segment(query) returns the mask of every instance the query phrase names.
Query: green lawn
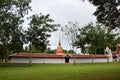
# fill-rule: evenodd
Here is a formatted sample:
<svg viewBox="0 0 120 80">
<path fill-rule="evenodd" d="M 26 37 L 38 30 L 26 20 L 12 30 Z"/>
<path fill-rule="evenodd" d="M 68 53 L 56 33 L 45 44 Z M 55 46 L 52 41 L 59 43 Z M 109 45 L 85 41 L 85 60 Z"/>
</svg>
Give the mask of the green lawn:
<svg viewBox="0 0 120 80">
<path fill-rule="evenodd" d="M 105 63 L 89 64 L 75 64 L 77 65 L 69 64 L 35 64 L 30 67 L 30 66 L 27 65 L 29 64 L 9 64 L 9 67 L 7 63 L 6 65 L 4 64 L 0 64 L 0 80 L 120 80 L 120 63 L 118 62 L 116 63 L 108 63 L 110 64 Z"/>
</svg>

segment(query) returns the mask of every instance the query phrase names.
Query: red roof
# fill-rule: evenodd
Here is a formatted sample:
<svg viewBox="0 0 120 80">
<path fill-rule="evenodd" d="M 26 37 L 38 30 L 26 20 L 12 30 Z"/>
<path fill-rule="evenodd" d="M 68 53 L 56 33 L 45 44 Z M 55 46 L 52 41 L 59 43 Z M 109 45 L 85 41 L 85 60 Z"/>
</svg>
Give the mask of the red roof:
<svg viewBox="0 0 120 80">
<path fill-rule="evenodd" d="M 45 54 L 41 53 L 43 54 L 37 53 L 35 53 L 31 55 L 30 53 L 21 53 L 17 54 L 18 53 L 10 55 L 10 57 L 31 57 L 29 56 L 36 58 L 63 58 L 63 55 L 50 54 Z"/>
<path fill-rule="evenodd" d="M 108 58 L 106 57 L 108 56 L 99 54 L 93 55 L 89 55 L 81 54 L 83 55 L 77 54 L 73 54 L 72 57 L 77 58 Z"/>
<path fill-rule="evenodd" d="M 64 58 L 64 55 L 60 55 L 52 54 L 47 54 L 43 53 L 45 54 L 41 53 L 43 54 L 39 53 L 35 53 L 31 55 L 31 57 L 36 58 Z M 83 55 L 79 54 L 74 54 L 70 55 L 71 57 L 72 58 L 93 58 L 91 57 L 98 58 L 107 58 L 107 56 L 103 55 L 89 55 L 81 54 Z M 18 53 L 20 54 L 15 53 L 15 54 L 10 55 L 10 57 L 30 57 L 30 54 L 28 53 Z"/>
</svg>

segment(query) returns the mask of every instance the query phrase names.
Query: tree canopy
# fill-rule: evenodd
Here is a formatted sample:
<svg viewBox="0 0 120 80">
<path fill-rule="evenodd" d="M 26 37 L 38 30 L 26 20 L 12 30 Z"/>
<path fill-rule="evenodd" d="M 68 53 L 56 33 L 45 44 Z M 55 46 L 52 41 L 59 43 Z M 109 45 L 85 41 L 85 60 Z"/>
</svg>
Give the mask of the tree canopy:
<svg viewBox="0 0 120 80">
<path fill-rule="evenodd" d="M 120 0 L 88 0 L 95 6 L 96 6 L 97 9 L 96 10 L 94 13 L 94 14 L 97 18 L 97 21 L 103 24 L 111 29 L 113 29 L 117 27 L 120 28 Z"/>
<path fill-rule="evenodd" d="M 62 31 L 67 42 L 68 42 L 70 49 L 72 49 L 73 51 L 74 43 L 76 40 L 77 33 L 78 31 L 78 27 L 79 27 L 77 22 L 68 22 L 68 24 L 61 28 Z"/>
<path fill-rule="evenodd" d="M 110 46 L 108 47 L 113 48 L 115 46 L 118 41 L 118 33 L 113 33 L 112 31 L 110 32 L 105 26 L 101 26 L 103 25 L 97 23 L 96 25 L 93 25 L 93 23 L 89 23 L 89 24 L 79 29 L 79 32 L 77 36 L 76 35 L 77 39 L 75 43 L 76 45 L 77 46 L 81 48 L 83 53 L 84 53 L 87 47 L 88 52 L 91 53 L 96 53 L 97 50 L 97 53 L 104 53 L 104 49 L 106 46 Z M 99 52 L 99 51 L 101 48 L 102 50 Z"/>
<path fill-rule="evenodd" d="M 6 58 L 8 54 L 7 54 L 9 50 L 14 50 L 16 52 L 21 49 L 22 44 L 23 46 L 22 38 L 23 34 L 22 36 L 22 22 L 24 21 L 23 18 L 28 12 L 30 9 L 29 2 L 30 4 L 31 0 L 0 0 L 0 23 L 1 21 L 0 26 L 0 43 L 4 48 L 4 55 Z"/>
<path fill-rule="evenodd" d="M 49 45 L 49 40 L 47 39 L 51 36 L 51 32 L 56 31 L 58 26 L 59 25 L 52 23 L 55 21 L 53 19 L 49 18 L 50 15 L 49 14 L 45 15 L 44 15 L 40 13 L 38 16 L 37 14 L 30 17 L 31 21 L 30 22 L 30 27 L 28 28 L 26 36 L 27 40 L 28 41 L 34 45 L 35 49 L 36 49 L 42 52 L 47 48 L 47 45 Z"/>
</svg>

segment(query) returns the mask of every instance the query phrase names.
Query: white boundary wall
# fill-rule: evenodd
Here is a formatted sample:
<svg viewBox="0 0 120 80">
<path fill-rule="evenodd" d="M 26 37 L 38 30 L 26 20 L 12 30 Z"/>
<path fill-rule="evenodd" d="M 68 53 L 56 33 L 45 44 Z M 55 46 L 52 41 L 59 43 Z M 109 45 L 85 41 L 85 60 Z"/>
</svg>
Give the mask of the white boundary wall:
<svg viewBox="0 0 120 80">
<path fill-rule="evenodd" d="M 32 58 L 32 63 L 65 63 L 65 59 L 63 58 Z M 74 59 L 70 58 L 69 61 L 69 63 L 74 63 L 75 60 L 76 62 L 77 63 L 92 63 L 92 58 L 86 58 L 82 59 L 80 58 Z M 23 58 L 11 57 L 10 62 L 13 63 L 29 63 L 29 58 Z M 107 59 L 105 58 L 94 58 L 94 62 L 93 60 L 94 63 L 107 62 Z M 111 61 L 110 60 L 110 62 L 111 62 Z"/>
<path fill-rule="evenodd" d="M 87 58 L 83 59 L 70 59 L 70 63 L 73 63 L 75 61 L 77 63 L 92 63 L 92 58 Z M 96 63 L 108 62 L 107 61 L 107 59 L 105 58 L 94 58 L 93 62 Z"/>
<path fill-rule="evenodd" d="M 64 58 L 32 58 L 32 63 L 65 63 L 65 62 Z M 11 63 L 29 63 L 29 58 L 18 58 L 12 57 L 10 60 Z"/>
</svg>

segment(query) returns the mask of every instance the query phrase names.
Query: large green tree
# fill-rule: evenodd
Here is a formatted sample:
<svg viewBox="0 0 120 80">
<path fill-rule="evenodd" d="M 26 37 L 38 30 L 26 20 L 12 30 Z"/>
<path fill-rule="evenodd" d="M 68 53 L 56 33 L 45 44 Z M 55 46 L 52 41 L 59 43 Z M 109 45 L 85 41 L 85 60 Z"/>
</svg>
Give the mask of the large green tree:
<svg viewBox="0 0 120 80">
<path fill-rule="evenodd" d="M 105 25 L 106 26 L 107 26 L 111 29 L 113 29 L 117 27 L 119 27 L 120 29 L 120 0 L 88 0 L 95 6 L 96 6 L 97 9 L 96 10 L 94 13 L 94 14 L 97 18 L 97 21 Z"/>
<path fill-rule="evenodd" d="M 8 50 L 15 49 L 16 49 L 16 46 L 20 48 L 18 49 L 21 49 L 21 45 L 23 45 L 22 40 L 22 28 L 23 18 L 28 12 L 30 8 L 29 3 L 32 1 L 30 0 L 0 0 L 0 23 L 1 21 L 0 26 L 0 43 L 4 48 L 4 54 L 7 62 L 7 60 L 8 54 L 6 54 L 10 51 Z"/>
<path fill-rule="evenodd" d="M 118 37 L 117 38 L 118 34 L 117 33 L 113 33 L 111 30 L 111 32 L 108 30 L 109 29 L 97 23 L 96 25 L 93 25 L 93 23 L 89 23 L 89 24 L 79 29 L 79 35 L 77 35 L 77 41 L 75 43 L 77 46 L 82 48 L 82 52 L 84 52 L 86 48 L 87 47 L 90 53 L 104 53 L 104 49 L 107 45 L 108 46 L 112 48 L 115 44 L 116 46 L 116 44 Z"/>
<path fill-rule="evenodd" d="M 40 51 L 40 52 L 44 52 L 44 51 L 47 47 L 49 44 L 49 40 L 47 39 L 51 36 L 51 32 L 56 31 L 58 26 L 59 25 L 52 23 L 55 21 L 49 17 L 50 15 L 49 14 L 45 15 L 44 15 L 40 13 L 39 15 L 37 14 L 30 17 L 30 27 L 28 28 L 26 37 L 28 42 L 30 42 L 35 48 L 36 49 Z"/>
</svg>

